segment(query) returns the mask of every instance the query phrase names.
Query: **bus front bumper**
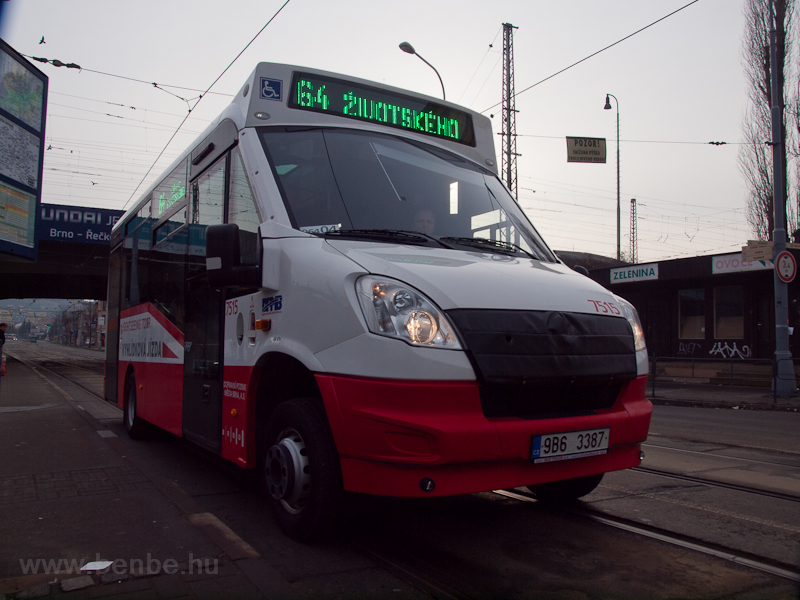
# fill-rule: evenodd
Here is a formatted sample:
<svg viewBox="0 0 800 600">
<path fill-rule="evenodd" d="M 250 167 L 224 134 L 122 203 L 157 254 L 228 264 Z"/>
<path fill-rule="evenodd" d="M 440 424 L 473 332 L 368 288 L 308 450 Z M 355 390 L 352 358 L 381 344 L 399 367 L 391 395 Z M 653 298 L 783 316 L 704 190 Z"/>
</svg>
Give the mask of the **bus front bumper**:
<svg viewBox="0 0 800 600">
<path fill-rule="evenodd" d="M 641 443 L 646 439 L 653 405 L 645 398 L 646 375 L 624 384 L 614 407 L 588 415 L 532 420 L 516 418 L 486 419 L 481 409 L 478 384 L 474 382 L 443 382 L 358 379 L 338 376 L 316 375 L 340 457 L 344 486 L 349 491 L 380 495 L 408 497 L 443 496 L 517 487 L 596 474 L 633 467 L 639 465 Z M 609 427 L 609 448 L 604 454 L 546 463 L 535 463 L 531 458 L 532 436 Z"/>
</svg>

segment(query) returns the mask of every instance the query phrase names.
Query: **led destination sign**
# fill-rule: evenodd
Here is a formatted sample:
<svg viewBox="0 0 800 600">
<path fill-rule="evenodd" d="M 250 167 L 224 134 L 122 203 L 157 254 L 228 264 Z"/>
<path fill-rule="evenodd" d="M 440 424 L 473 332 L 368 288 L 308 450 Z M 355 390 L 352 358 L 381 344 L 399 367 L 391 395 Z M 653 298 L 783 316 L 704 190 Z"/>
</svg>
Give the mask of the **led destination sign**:
<svg viewBox="0 0 800 600">
<path fill-rule="evenodd" d="M 304 73 L 295 73 L 288 104 L 292 108 L 333 115 L 421 133 L 471 146 L 476 145 L 471 115 L 464 111 L 411 97 L 348 81 Z"/>
</svg>

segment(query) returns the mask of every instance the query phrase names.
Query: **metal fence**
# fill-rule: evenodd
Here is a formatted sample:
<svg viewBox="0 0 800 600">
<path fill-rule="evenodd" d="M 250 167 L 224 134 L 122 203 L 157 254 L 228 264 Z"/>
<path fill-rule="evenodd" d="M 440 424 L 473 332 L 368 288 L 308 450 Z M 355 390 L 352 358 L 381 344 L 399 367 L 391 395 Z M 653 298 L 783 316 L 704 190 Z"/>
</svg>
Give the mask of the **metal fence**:
<svg viewBox="0 0 800 600">
<path fill-rule="evenodd" d="M 703 379 L 712 380 L 716 383 L 724 383 L 732 385 L 761 385 L 772 388 L 774 397 L 776 393 L 775 379 L 778 378 L 775 359 L 737 359 L 650 357 L 650 378 L 653 397 L 655 396 L 656 382 L 658 378 L 693 379 Z M 675 367 L 672 373 L 667 372 L 670 366 Z M 798 361 L 794 361 L 796 372 Z M 659 374 L 659 367 L 665 372 Z"/>
</svg>

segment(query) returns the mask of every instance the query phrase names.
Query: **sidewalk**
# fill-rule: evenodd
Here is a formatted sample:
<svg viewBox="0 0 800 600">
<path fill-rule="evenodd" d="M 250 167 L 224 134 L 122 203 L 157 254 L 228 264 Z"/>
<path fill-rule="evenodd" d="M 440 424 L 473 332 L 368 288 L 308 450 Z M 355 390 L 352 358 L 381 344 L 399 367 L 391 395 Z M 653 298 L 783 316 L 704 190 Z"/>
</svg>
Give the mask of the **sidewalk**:
<svg viewBox="0 0 800 600">
<path fill-rule="evenodd" d="M 109 443 L 117 434 L 90 413 L 120 422 L 122 412 L 107 404 L 101 410 L 87 410 L 89 401 L 80 404 L 22 363 L 9 358 L 7 375 L 0 385 L 0 549 L 0 599 L 41 597 L 52 595 L 65 598 L 101 598 L 128 594 L 135 598 L 220 597 L 260 598 L 287 595 L 292 588 L 248 545 L 210 513 L 203 513 L 191 498 L 169 480 L 154 478 L 130 462 Z M 79 571 L 82 564 L 104 559 L 116 561 L 107 568 L 101 563 L 96 571 Z"/>
<path fill-rule="evenodd" d="M 653 396 L 653 381 L 648 381 L 646 395 L 655 405 L 734 409 L 739 410 L 771 410 L 796 411 L 800 410 L 800 395 L 786 398 L 774 398 L 771 389 L 764 387 L 725 385 L 708 383 L 700 383 L 688 381 L 663 381 L 659 379 L 655 383 L 655 396 Z"/>
<path fill-rule="evenodd" d="M 426 595 L 395 576 L 377 561 L 339 547 L 303 546 L 274 533 L 253 535 L 261 551 L 257 550 L 183 489 L 201 493 L 191 481 L 225 480 L 227 487 L 222 493 L 236 493 L 240 488 L 204 458 L 188 454 L 178 442 L 171 446 L 168 458 L 158 440 L 142 444 L 128 439 L 121 425 L 121 411 L 96 397 L 74 390 L 69 382 L 50 383 L 37 371 L 16 359 L 8 358 L 8 373 L 0 385 L 0 600 L 46 597 L 77 599 L 112 597 L 160 599 L 173 598 L 262 598 L 383 597 L 401 600 L 422 598 Z M 169 458 L 181 463 L 181 488 L 157 461 Z M 248 531 L 264 529 L 262 522 L 245 525 Z M 90 562 L 99 562 L 91 572 L 79 570 Z M 252 494 L 245 501 L 261 506 L 259 498 Z M 264 523 L 274 530 L 264 504 Z"/>
</svg>

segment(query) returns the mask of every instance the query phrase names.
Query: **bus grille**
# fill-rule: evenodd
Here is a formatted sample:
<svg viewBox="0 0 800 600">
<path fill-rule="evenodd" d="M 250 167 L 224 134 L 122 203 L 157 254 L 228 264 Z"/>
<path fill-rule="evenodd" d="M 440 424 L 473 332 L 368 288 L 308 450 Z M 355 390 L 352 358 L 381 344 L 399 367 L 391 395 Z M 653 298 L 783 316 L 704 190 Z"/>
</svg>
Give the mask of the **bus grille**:
<svg viewBox="0 0 800 600">
<path fill-rule="evenodd" d="M 636 377 L 637 371 L 633 334 L 626 319 L 599 315 L 550 311 L 524 311 L 469 309 L 456 309 L 447 312 L 461 335 L 479 379 L 482 407 L 486 417 L 548 418 L 586 413 L 609 408 L 614 404 L 622 385 Z"/>
</svg>

